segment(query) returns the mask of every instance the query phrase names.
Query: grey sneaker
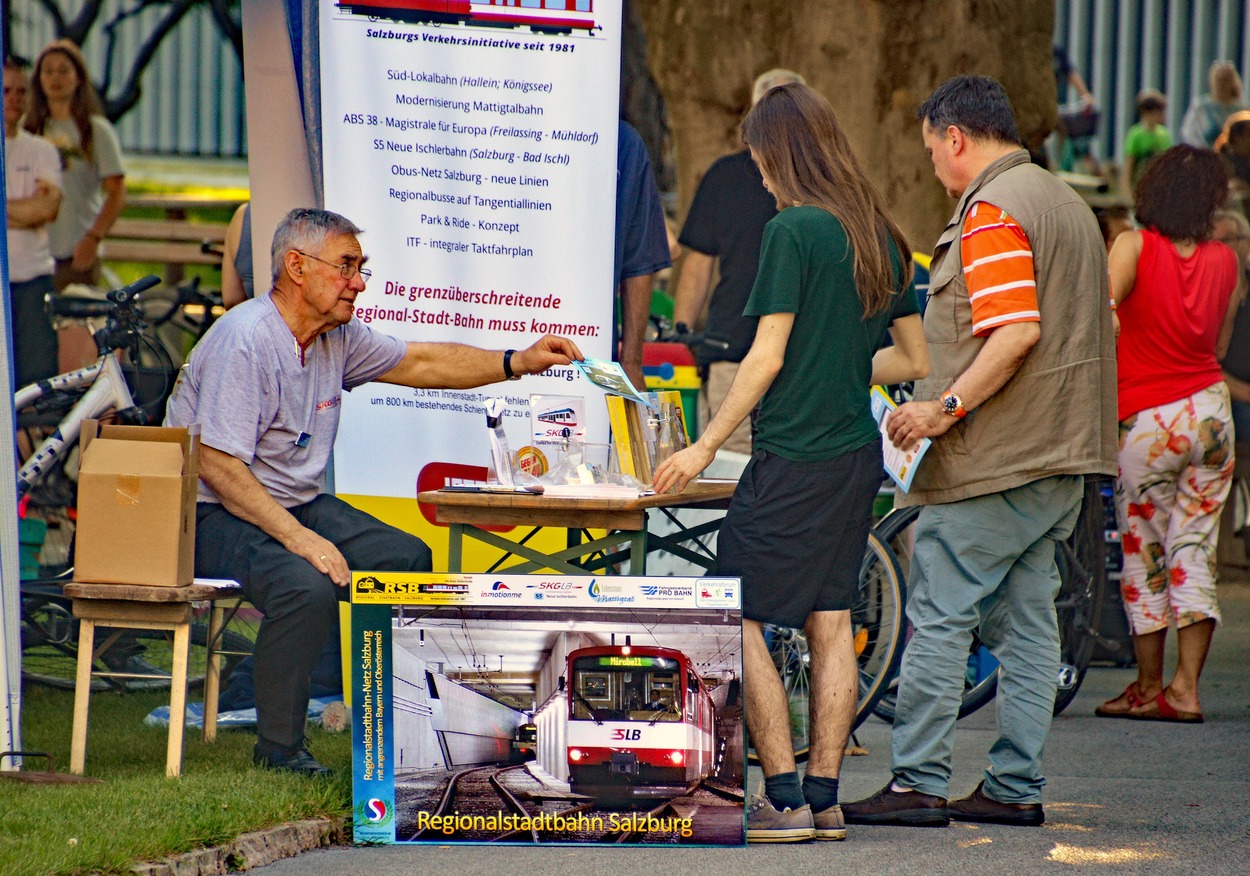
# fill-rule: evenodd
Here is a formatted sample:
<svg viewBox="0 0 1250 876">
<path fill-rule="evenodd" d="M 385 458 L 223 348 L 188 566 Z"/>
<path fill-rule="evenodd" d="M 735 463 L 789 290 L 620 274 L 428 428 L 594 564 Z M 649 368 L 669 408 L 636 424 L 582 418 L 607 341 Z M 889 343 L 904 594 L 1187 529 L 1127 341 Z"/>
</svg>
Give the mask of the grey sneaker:
<svg viewBox="0 0 1250 876">
<path fill-rule="evenodd" d="M 786 808 L 783 812 L 776 810 L 765 795 L 761 794 L 750 805 L 747 810 L 747 840 L 751 843 L 803 842 L 815 838 L 816 832 L 810 806 L 805 805 L 797 809 Z"/>
<path fill-rule="evenodd" d="M 843 840 L 848 836 L 842 811 L 839 805 L 835 804 L 814 814 L 815 836 L 816 840 L 827 840 L 832 841 Z"/>
</svg>

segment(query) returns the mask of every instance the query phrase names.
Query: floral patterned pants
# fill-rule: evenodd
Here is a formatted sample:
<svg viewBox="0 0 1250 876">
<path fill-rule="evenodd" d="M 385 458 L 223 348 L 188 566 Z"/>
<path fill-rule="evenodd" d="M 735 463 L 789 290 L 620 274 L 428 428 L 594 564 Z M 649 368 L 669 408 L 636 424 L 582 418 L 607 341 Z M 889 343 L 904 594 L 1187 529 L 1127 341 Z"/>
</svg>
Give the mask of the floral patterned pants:
<svg viewBox="0 0 1250 876">
<path fill-rule="evenodd" d="M 1234 435 L 1228 389 L 1222 381 L 1183 399 L 1139 412 L 1119 423 L 1119 476 L 1114 493 L 1124 556 L 1121 590 L 1131 632 L 1136 636 L 1154 632 L 1174 621 L 1178 628 L 1209 619 L 1220 620 L 1216 596 L 1218 521 L 1230 489 L 1234 465 Z"/>
</svg>

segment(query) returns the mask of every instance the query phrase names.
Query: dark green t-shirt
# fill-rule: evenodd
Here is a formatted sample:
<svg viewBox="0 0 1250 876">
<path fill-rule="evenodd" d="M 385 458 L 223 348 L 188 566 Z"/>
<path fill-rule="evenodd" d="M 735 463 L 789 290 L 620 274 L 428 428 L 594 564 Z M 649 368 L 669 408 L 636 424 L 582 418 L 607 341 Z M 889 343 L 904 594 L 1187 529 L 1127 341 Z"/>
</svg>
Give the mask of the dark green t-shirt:
<svg viewBox="0 0 1250 876">
<path fill-rule="evenodd" d="M 853 250 L 841 222 L 826 210 L 810 206 L 785 208 L 765 228 L 757 279 L 744 313 L 749 317 L 790 312 L 796 314 L 782 368 L 761 402 L 755 446 L 796 462 L 830 459 L 881 439 L 870 409 L 869 391 L 873 355 L 883 344 L 891 321 L 919 312 L 914 284 L 897 294 L 892 306 L 866 319 L 854 282 Z M 901 255 L 891 240 L 891 261 L 897 278 L 902 276 Z"/>
</svg>

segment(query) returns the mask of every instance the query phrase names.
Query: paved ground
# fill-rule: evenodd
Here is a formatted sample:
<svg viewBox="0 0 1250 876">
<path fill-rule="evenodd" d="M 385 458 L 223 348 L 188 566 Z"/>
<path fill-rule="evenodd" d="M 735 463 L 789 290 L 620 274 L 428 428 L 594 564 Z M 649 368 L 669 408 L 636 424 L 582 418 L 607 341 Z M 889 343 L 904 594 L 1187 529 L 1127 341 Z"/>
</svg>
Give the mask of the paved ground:
<svg viewBox="0 0 1250 876">
<path fill-rule="evenodd" d="M 960 825 L 945 829 L 852 827 L 848 842 L 785 846 L 755 846 L 744 849 L 630 849 L 418 846 L 332 849 L 307 854 L 251 871 L 262 875 L 367 873 L 376 876 L 563 873 L 680 873 L 722 876 L 735 873 L 827 874 L 843 867 L 856 874 L 1012 874 L 1016 873 L 1115 874 L 1247 874 L 1250 867 L 1250 683 L 1250 584 L 1233 584 L 1220 588 L 1226 623 L 1218 631 L 1204 678 L 1205 725 L 1187 726 L 1098 719 L 1092 715 L 1095 705 L 1122 690 L 1132 677 L 1132 670 L 1092 669 L 1074 704 L 1055 722 L 1047 752 L 1047 823 L 1042 829 Z M 857 735 L 871 755 L 848 759 L 843 772 L 843 799 L 856 799 L 879 790 L 888 773 L 888 727 L 871 718 Z M 959 723 L 953 793 L 960 796 L 975 785 L 994 731 L 994 711 L 989 707 Z"/>
</svg>

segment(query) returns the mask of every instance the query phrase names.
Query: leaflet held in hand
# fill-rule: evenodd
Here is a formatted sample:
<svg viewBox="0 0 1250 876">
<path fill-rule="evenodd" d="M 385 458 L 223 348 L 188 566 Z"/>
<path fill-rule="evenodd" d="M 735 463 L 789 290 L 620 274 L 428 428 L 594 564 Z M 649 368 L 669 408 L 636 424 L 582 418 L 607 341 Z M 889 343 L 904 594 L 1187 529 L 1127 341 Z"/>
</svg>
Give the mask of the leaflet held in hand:
<svg viewBox="0 0 1250 876">
<path fill-rule="evenodd" d="M 903 492 L 909 491 L 916 469 L 932 442 L 930 438 L 923 438 L 914 449 L 904 450 L 894 447 L 887 436 L 887 425 L 888 415 L 897 409 L 897 405 L 882 386 L 873 386 L 870 395 L 872 413 L 881 432 L 884 462 L 887 472 Z"/>
</svg>

